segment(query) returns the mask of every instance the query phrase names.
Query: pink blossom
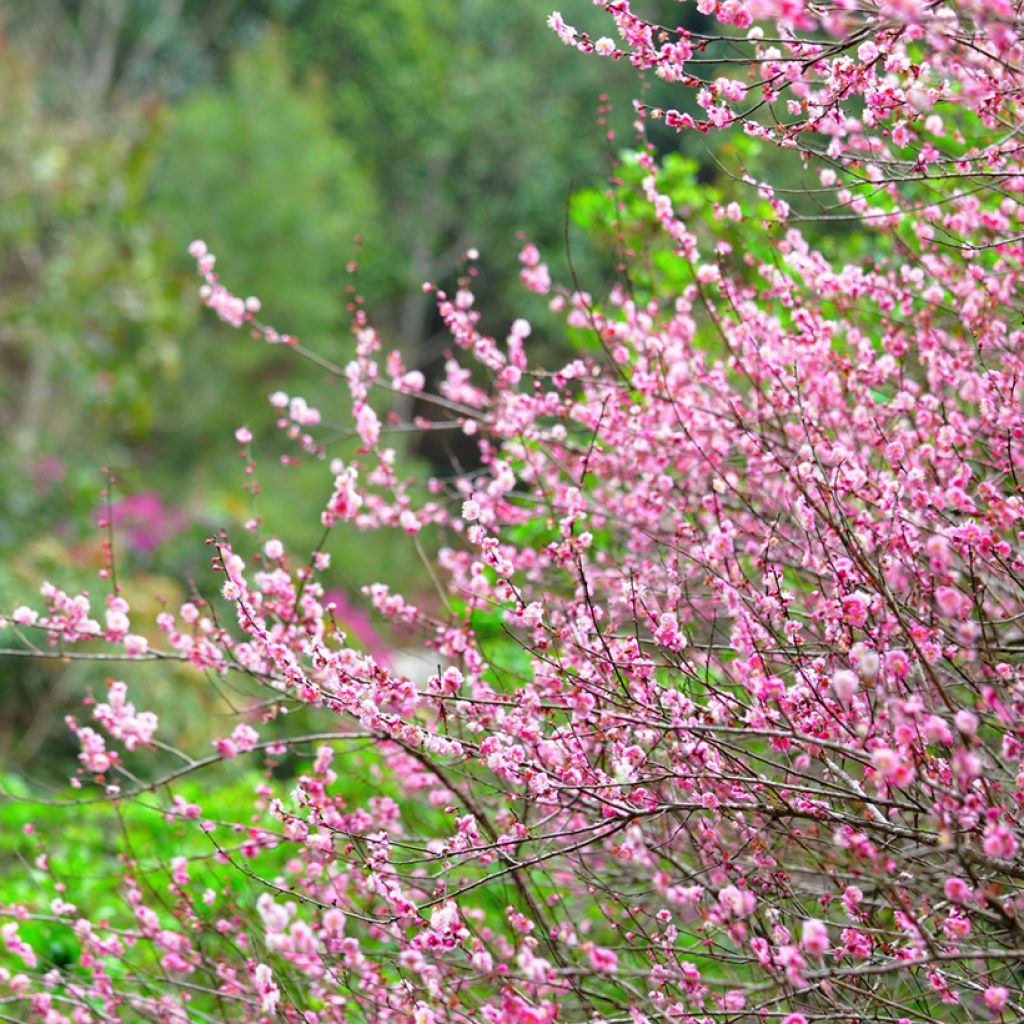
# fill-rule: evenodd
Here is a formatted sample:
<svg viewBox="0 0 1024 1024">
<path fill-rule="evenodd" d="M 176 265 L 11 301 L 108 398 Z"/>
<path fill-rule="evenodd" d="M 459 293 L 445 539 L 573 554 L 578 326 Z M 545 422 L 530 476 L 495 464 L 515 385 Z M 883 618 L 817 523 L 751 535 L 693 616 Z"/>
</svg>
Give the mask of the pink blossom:
<svg viewBox="0 0 1024 1024">
<path fill-rule="evenodd" d="M 977 716 L 967 709 L 960 709 L 955 714 L 954 719 L 957 730 L 962 734 L 966 736 L 973 736 L 977 731 L 979 723 Z"/>
<path fill-rule="evenodd" d="M 990 986 L 983 992 L 983 998 L 988 1009 L 995 1013 L 1001 1013 L 1009 1001 L 1009 993 L 1008 989 L 1002 986 Z"/>
<path fill-rule="evenodd" d="M 802 924 L 801 941 L 801 946 L 808 955 L 815 957 L 822 957 L 830 948 L 827 926 L 823 921 L 815 919 L 808 919 Z"/>
<path fill-rule="evenodd" d="M 754 911 L 756 899 L 752 893 L 746 890 L 741 890 L 731 885 L 720 890 L 718 897 L 718 902 L 724 914 L 733 919 L 740 919 L 750 916 Z"/>
<path fill-rule="evenodd" d="M 949 877 L 944 884 L 944 893 L 949 900 L 960 903 L 967 901 L 970 897 L 970 890 L 967 884 L 963 879 L 956 877 Z"/>
<path fill-rule="evenodd" d="M 15 608 L 11 616 L 11 620 L 19 625 L 26 626 L 34 625 L 38 618 L 38 613 L 26 606 L 22 605 Z"/>
<path fill-rule="evenodd" d="M 935 598 L 941 612 L 944 616 L 955 619 L 963 617 L 965 606 L 963 598 L 959 591 L 951 587 L 943 586 L 936 589 Z"/>
<path fill-rule="evenodd" d="M 983 847 L 986 854 L 991 857 L 1006 859 L 1011 859 L 1016 852 L 1018 844 L 1014 833 L 1005 823 L 997 822 L 991 822 L 985 829 Z"/>
<path fill-rule="evenodd" d="M 860 682 L 856 674 L 848 670 L 836 670 L 831 679 L 832 688 L 841 703 L 849 704 L 859 688 Z"/>
<path fill-rule="evenodd" d="M 588 955 L 590 963 L 594 970 L 600 973 L 615 973 L 618 968 L 618 956 L 613 950 L 596 946 L 589 948 Z"/>
</svg>

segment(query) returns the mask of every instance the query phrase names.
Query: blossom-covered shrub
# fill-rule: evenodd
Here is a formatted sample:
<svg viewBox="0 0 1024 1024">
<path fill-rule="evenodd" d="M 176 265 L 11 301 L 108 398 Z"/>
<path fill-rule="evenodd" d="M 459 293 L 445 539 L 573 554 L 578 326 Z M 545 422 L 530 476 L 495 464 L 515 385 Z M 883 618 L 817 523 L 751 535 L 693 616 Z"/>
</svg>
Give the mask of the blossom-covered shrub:
<svg viewBox="0 0 1024 1024">
<path fill-rule="evenodd" d="M 470 270 L 454 295 L 430 289 L 453 340 L 445 378 L 431 396 L 356 308 L 356 358 L 342 367 L 255 319 L 260 305 L 228 292 L 204 244 L 194 244 L 207 305 L 258 340 L 289 346 L 346 382 L 362 454 L 331 463 L 322 413 L 295 396 L 271 396 L 278 423 L 306 457 L 323 458 L 333 480 L 323 507 L 307 512 L 325 531 L 315 552 L 289 552 L 256 521 L 212 543 L 221 596 L 160 615 L 160 649 L 141 636 L 122 595 L 97 603 L 47 583 L 44 607 L 15 609 L 10 624 L 70 651 L 99 637 L 132 659 L 175 658 L 263 694 L 258 708 L 205 751 L 173 751 L 179 766 L 159 777 L 138 774 L 161 731 L 131 687 L 131 663 L 75 728 L 82 747 L 78 784 L 111 801 L 150 800 L 209 844 L 164 866 L 126 857 L 118 909 L 76 906 L 73 886 L 39 853 L 40 903 L 4 907 L 3 1011 L 13 1019 L 326 1022 L 905 1021 L 1016 1019 L 1024 972 L 1024 726 L 1022 502 L 1024 463 L 1020 97 L 1024 40 L 1017 8 L 990 0 L 804 4 L 801 0 L 698 0 L 722 27 L 714 38 L 651 24 L 622 1 L 604 3 L 610 34 L 593 40 L 553 14 L 553 30 L 592 59 L 626 59 L 696 93 L 696 113 L 636 108 L 683 131 L 741 130 L 804 163 L 808 185 L 788 197 L 745 167 L 746 199 L 684 214 L 662 188 L 654 155 L 641 150 L 642 191 L 668 242 L 635 290 L 627 273 L 603 300 L 559 283 L 536 247 L 522 249 L 522 278 L 588 343 L 560 368 L 531 363 L 531 323 L 518 319 L 501 339 L 480 332 Z M 433 671 L 422 681 L 348 642 L 325 598 L 332 568 L 366 530 L 387 530 L 427 565 L 437 593 L 428 605 L 368 579 L 364 593 L 378 615 L 419 636 Z M 398 473 L 388 398 L 413 391 L 446 413 L 415 428 L 459 430 L 478 441 L 482 467 L 418 491 Z M 211 820 L 174 785 L 225 760 L 288 754 L 300 765 L 294 781 L 269 780 L 233 821 Z M 25 937 L 41 923 L 58 921 L 75 934 L 76 958 L 58 969 Z M 877 239 L 877 255 L 841 263 L 825 257 L 833 221 Z M 315 731 L 283 729 L 286 712 L 319 723 Z"/>
</svg>

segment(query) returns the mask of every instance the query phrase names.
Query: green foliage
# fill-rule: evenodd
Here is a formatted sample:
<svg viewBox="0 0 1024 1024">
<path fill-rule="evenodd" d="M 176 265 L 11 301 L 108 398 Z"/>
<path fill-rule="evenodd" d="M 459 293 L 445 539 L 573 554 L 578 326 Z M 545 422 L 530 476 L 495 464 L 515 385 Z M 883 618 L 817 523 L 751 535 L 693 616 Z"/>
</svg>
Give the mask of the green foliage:
<svg viewBox="0 0 1024 1024">
<path fill-rule="evenodd" d="M 77 432 L 80 421 L 98 416 L 117 435 L 129 438 L 146 432 L 152 420 L 144 393 L 158 379 L 176 374 L 179 362 L 174 340 L 195 315 L 179 283 L 165 274 L 168 241 L 152 223 L 146 206 L 148 179 L 160 123 L 141 115 L 127 120 L 115 134 L 100 133 L 83 124 L 48 118 L 29 67 L 14 56 L 0 66 L 0 101 L 5 128 L 0 138 L 0 158 L 6 171 L 0 181 L 0 235 L 5 255 L 5 286 L 0 301 L 9 370 L 4 379 L 2 420 L 9 440 L 22 456 L 62 447 Z M 75 387 L 84 376 L 91 387 Z"/>
<path fill-rule="evenodd" d="M 118 121 L 116 131 L 51 113 L 44 102 L 40 77 L 30 61 L 11 51 L 0 64 L 0 291 L 0 467 L 5 482 L 0 491 L 0 550 L 24 556 L 28 542 L 41 543 L 48 532 L 75 542 L 97 501 L 99 463 L 120 461 L 124 451 L 146 439 L 159 418 L 153 395 L 175 386 L 183 370 L 179 342 L 197 318 L 191 283 L 166 270 L 172 262 L 171 243 L 152 220 L 148 206 L 148 183 L 162 124 L 152 112 L 136 111 Z M 0 560 L 0 595 L 9 595 L 10 555 Z"/>
<path fill-rule="evenodd" d="M 218 917 L 230 917 L 238 906 L 249 908 L 260 888 L 253 876 L 269 877 L 283 871 L 287 857 L 287 843 L 246 857 L 239 848 L 243 837 L 216 823 L 233 819 L 239 805 L 251 801 L 253 790 L 267 781 L 253 770 L 221 771 L 215 787 L 208 788 L 201 779 L 186 779 L 173 786 L 173 793 L 190 802 L 202 802 L 204 819 L 215 824 L 206 831 L 195 821 L 167 816 L 172 789 L 121 804 L 91 800 L 76 806 L 83 794 L 66 788 L 48 802 L 39 802 L 38 788 L 13 775 L 0 776 L 0 785 L 5 827 L 0 837 L 0 872 L 5 880 L 5 900 L 37 905 L 59 896 L 114 922 L 128 924 L 132 919 L 123 864 L 131 864 L 130 876 L 146 895 L 166 890 L 174 858 L 185 855 L 194 860 L 187 892 L 206 933 L 204 942 L 219 942 L 214 924 Z M 62 984 L 72 982 L 78 970 L 79 942 L 71 926 L 75 918 L 73 910 L 68 916 L 39 916 L 20 923 L 20 932 L 40 953 L 42 970 L 60 969 Z M 158 970 L 161 951 L 154 943 L 142 943 L 133 950 L 133 960 Z M 124 969 L 115 963 L 112 972 Z"/>
<path fill-rule="evenodd" d="M 155 211 L 181 253 L 192 238 L 203 237 L 219 257 L 228 285 L 266 299 L 265 319 L 285 330 L 319 340 L 341 328 L 345 279 L 344 264 L 353 252 L 353 236 L 360 226 L 375 222 L 378 202 L 368 173 L 359 165 L 353 145 L 334 133 L 323 84 L 313 79 L 301 84 L 293 83 L 281 36 L 271 31 L 255 47 L 234 56 L 225 88 L 200 90 L 170 112 L 160 167 L 154 179 Z M 253 362 L 237 350 L 232 353 L 232 364 Z"/>
<path fill-rule="evenodd" d="M 522 300 L 512 301 L 507 282 L 516 282 L 515 233 L 520 228 L 557 258 L 564 250 L 562 230 L 571 187 L 590 180 L 602 165 L 603 132 L 595 123 L 598 92 L 609 87 L 607 68 L 594 61 L 579 61 L 569 73 L 557 59 L 563 48 L 544 23 L 550 7 L 545 0 L 496 5 L 488 0 L 384 0 L 353 4 L 305 3 L 288 19 L 290 47 L 299 68 L 321 68 L 330 83 L 334 119 L 343 137 L 360 140 L 360 150 L 389 201 L 380 221 L 367 230 L 368 293 L 377 319 L 407 347 L 426 340 L 432 330 L 429 307 L 418 289 L 423 280 L 448 280 L 463 252 L 473 245 L 482 251 L 484 273 L 474 286 L 495 321 L 492 330 L 503 331 Z M 622 110 L 628 109 L 632 77 L 625 68 L 614 98 Z"/>
</svg>

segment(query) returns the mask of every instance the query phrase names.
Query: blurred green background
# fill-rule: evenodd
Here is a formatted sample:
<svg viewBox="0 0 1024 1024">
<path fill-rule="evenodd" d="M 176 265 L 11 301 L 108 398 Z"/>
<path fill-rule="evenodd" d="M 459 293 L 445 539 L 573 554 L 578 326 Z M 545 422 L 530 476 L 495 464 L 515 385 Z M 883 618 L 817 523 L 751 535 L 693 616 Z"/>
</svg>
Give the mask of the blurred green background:
<svg viewBox="0 0 1024 1024">
<path fill-rule="evenodd" d="M 207 240 L 230 289 L 263 299 L 263 318 L 339 364 L 350 358 L 345 268 L 361 243 L 358 289 L 385 344 L 428 373 L 439 365 L 448 339 L 420 285 L 428 279 L 450 287 L 470 246 L 482 251 L 477 291 L 485 329 L 503 337 L 515 316 L 528 315 L 544 327 L 545 303 L 518 286 L 518 231 L 542 247 L 556 277 L 567 279 L 566 228 L 573 194 L 572 257 L 583 288 L 600 295 L 610 277 L 615 240 L 599 237 L 615 210 L 600 211 L 600 191 L 618 146 L 631 144 L 631 99 L 642 91 L 633 68 L 570 52 L 544 24 L 552 0 L 68 0 L 0 0 L 0 611 L 34 599 L 41 579 L 98 590 L 101 465 L 115 471 L 115 539 L 120 572 L 140 630 L 165 599 L 174 608 L 196 584 L 211 587 L 204 537 L 249 515 L 233 429 L 244 423 L 255 432 L 265 530 L 306 552 L 317 540 L 316 512 L 329 490 L 324 464 L 284 468 L 267 395 L 277 389 L 308 396 L 324 413 L 330 455 L 346 454 L 346 390 L 306 364 L 222 325 L 196 301 L 198 280 L 185 248 L 194 237 Z M 8 765 L 66 776 L 75 756 L 59 714 L 102 675 L 85 666 L 0 658 L 0 746 Z M 407 546 L 382 537 L 361 539 L 344 550 L 344 573 L 332 581 L 360 613 L 358 584 L 382 579 L 417 591 Z M 411 473 L 444 471 L 448 453 L 412 439 L 402 453 Z M 196 703 L 163 697 L 154 672 L 143 698 L 181 720 L 207 723 Z M 691 188 L 721 175 L 701 147 L 681 172 Z M 649 11 L 700 29 L 696 8 L 660 0 Z M 582 0 L 571 9 L 578 26 L 606 33 L 606 17 Z M 597 114 L 602 92 L 609 96 L 617 140 L 610 144 Z M 537 330 L 529 344 L 556 350 L 567 343 L 562 333 Z M 680 145 L 673 134 L 655 139 L 665 153 Z M 644 98 L 657 100 L 664 87 L 655 81 Z"/>
</svg>

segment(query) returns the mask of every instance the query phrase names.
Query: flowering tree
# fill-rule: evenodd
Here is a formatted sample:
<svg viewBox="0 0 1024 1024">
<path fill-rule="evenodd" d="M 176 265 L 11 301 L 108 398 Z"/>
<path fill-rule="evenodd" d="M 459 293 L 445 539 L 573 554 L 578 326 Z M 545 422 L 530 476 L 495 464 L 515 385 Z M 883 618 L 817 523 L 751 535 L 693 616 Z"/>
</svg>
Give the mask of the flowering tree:
<svg viewBox="0 0 1024 1024">
<path fill-rule="evenodd" d="M 684 214 L 673 205 L 649 150 L 636 158 L 671 259 L 623 280 L 604 301 L 556 283 L 535 247 L 522 249 L 522 279 L 591 344 L 557 371 L 530 364 L 530 323 L 517 319 L 503 343 L 479 332 L 471 263 L 455 295 L 430 289 L 453 338 L 446 378 L 429 400 L 447 417 L 413 427 L 460 430 L 478 441 L 482 467 L 418 493 L 396 470 L 388 396 L 424 390 L 355 309 L 356 358 L 340 367 L 257 320 L 259 304 L 230 294 L 203 243 L 194 243 L 206 305 L 259 340 L 289 346 L 347 382 L 361 454 L 332 468 L 318 549 L 289 553 L 253 519 L 239 537 L 212 540 L 222 597 L 161 614 L 162 647 L 149 646 L 115 587 L 96 619 L 88 598 L 45 585 L 45 610 L 15 609 L 11 624 L 69 653 L 99 637 L 126 660 L 179 659 L 263 693 L 259 710 L 204 753 L 174 752 L 120 679 L 73 729 L 81 744 L 83 800 L 150 801 L 206 844 L 164 866 L 125 858 L 118 913 L 74 906 L 74 891 L 40 852 L 40 905 L 5 907 L 2 1001 L 8 1019 L 349 1022 L 951 1021 L 1020 1019 L 1024 966 L 1024 724 L 1022 507 L 1024 334 L 1016 327 L 1024 250 L 1019 99 L 1024 43 L 1019 10 L 1005 0 L 838 2 L 698 0 L 722 30 L 706 38 L 646 21 L 623 0 L 601 5 L 615 31 L 594 40 L 552 14 L 553 30 L 578 51 L 630 62 L 696 93 L 693 113 L 637 106 L 639 123 L 657 117 L 682 131 L 740 130 L 793 156 L 818 183 L 788 197 L 744 168 L 745 199 Z M 419 683 L 348 642 L 323 598 L 330 566 L 357 531 L 388 530 L 426 563 L 438 593 L 429 608 L 372 581 L 364 590 L 378 613 L 418 635 L 437 669 Z M 266 784 L 232 821 L 214 820 L 175 790 L 181 780 L 230 758 L 275 756 L 291 749 L 302 766 L 293 784 Z M 323 456 L 320 413 L 298 397 L 273 395 L 279 424 L 305 454 Z M 25 937 L 38 921 L 65 922 L 77 940 L 77 959 L 58 970 Z M 832 263 L 821 224 L 851 223 L 873 240 L 874 259 Z M 141 754 L 159 747 L 180 762 L 162 777 L 138 775 Z M 286 711 L 316 728 L 278 730 Z M 242 427 L 236 437 L 248 460 L 253 437 Z"/>
</svg>

